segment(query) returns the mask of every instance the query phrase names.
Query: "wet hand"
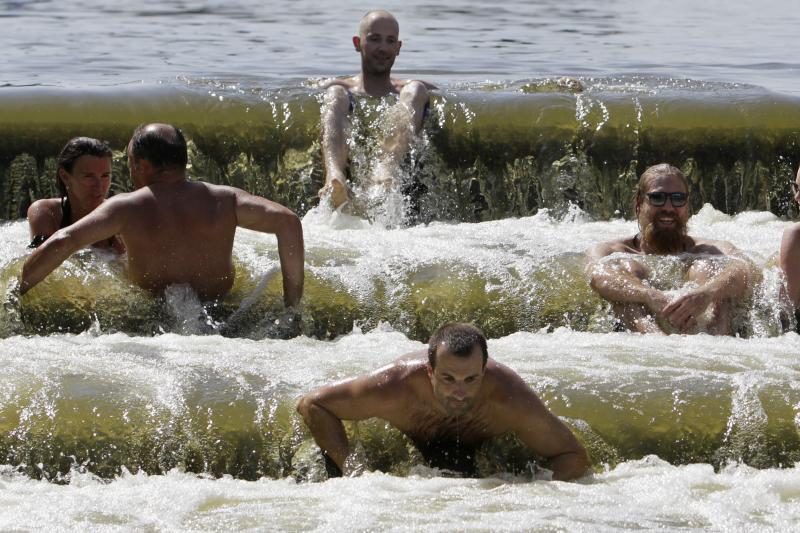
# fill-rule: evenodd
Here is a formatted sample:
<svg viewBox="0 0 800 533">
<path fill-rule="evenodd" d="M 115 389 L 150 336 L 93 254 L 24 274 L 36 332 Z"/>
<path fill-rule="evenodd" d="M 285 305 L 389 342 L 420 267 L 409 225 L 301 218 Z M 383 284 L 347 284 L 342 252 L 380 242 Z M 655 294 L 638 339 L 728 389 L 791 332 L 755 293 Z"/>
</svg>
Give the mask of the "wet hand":
<svg viewBox="0 0 800 533">
<path fill-rule="evenodd" d="M 706 310 L 711 301 L 711 295 L 702 289 L 695 289 L 684 294 L 676 298 L 663 308 L 663 316 L 671 325 L 682 333 L 694 330 L 697 326 L 697 317 Z"/>
</svg>

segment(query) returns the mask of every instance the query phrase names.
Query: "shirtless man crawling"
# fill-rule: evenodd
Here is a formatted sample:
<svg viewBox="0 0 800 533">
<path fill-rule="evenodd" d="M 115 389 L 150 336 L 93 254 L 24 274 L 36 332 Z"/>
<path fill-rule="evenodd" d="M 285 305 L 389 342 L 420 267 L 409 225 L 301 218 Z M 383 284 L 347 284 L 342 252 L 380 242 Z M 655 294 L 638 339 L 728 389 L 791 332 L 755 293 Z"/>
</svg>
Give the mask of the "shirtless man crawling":
<svg viewBox="0 0 800 533">
<path fill-rule="evenodd" d="M 512 432 L 534 453 L 547 459 L 555 480 L 570 480 L 586 475 L 589 464 L 587 453 L 566 425 L 551 413 L 520 376 L 509 368 L 488 358 L 486 339 L 478 329 L 468 324 L 447 324 L 438 329 L 430 339 L 427 352 L 410 354 L 372 373 L 323 387 L 302 397 L 297 406 L 318 445 L 343 473 L 348 473 L 350 446 L 341 420 L 361 420 L 376 417 L 385 420 L 408 436 L 432 465 L 471 471 L 475 464 L 437 464 L 435 458 L 456 449 L 455 444 L 474 462 L 474 449 L 488 439 Z"/>
<path fill-rule="evenodd" d="M 321 112 L 322 146 L 326 183 L 320 191 L 320 196 L 330 194 L 333 207 L 337 208 L 349 200 L 350 193 L 346 183 L 346 170 L 348 163 L 348 151 L 346 131 L 355 100 L 353 95 L 362 95 L 374 97 L 397 95 L 399 101 L 388 113 L 392 114 L 392 129 L 384 139 L 375 175 L 378 181 L 388 184 L 410 148 L 414 138 L 422 128 L 425 109 L 429 101 L 429 90 L 436 88 L 432 85 L 421 81 L 396 79 L 391 77 L 391 69 L 402 45 L 399 39 L 399 25 L 394 16 L 386 10 L 369 11 L 360 21 L 357 35 L 352 38 L 355 51 L 361 55 L 361 73 L 348 78 L 336 79 L 327 83 Z"/>
<path fill-rule="evenodd" d="M 689 236 L 685 230 L 689 215 L 689 193 L 687 179 L 679 169 L 666 163 L 649 167 L 641 176 L 637 187 L 634 206 L 640 230 L 635 236 L 599 244 L 590 250 L 588 270 L 592 288 L 601 296 L 612 303 L 617 314 L 628 329 L 640 332 L 665 333 L 696 333 L 702 331 L 712 334 L 733 334 L 731 322 L 736 306 L 749 295 L 757 273 L 755 267 L 730 242 L 701 239 Z M 685 257 L 688 267 L 685 280 L 689 289 L 672 294 L 664 288 L 657 288 L 659 279 L 651 279 L 651 270 L 637 258 L 652 255 Z M 620 257 L 608 257 L 616 253 L 627 254 Z"/>
<path fill-rule="evenodd" d="M 302 226 L 297 216 L 284 206 L 236 188 L 189 180 L 186 173 L 188 156 L 185 138 L 178 128 L 165 124 L 148 124 L 136 129 L 127 148 L 130 176 L 136 191 L 116 195 L 73 224 L 57 231 L 30 255 L 23 266 L 20 287 L 22 295 L 37 284 L 72 254 L 90 244 L 119 234 L 127 249 L 127 273 L 131 280 L 142 288 L 158 292 L 172 284 L 189 284 L 203 300 L 219 299 L 231 289 L 234 279 L 232 249 L 237 226 L 276 235 L 283 279 L 284 301 L 288 307 L 298 304 L 302 295 L 304 275 L 304 254 Z"/>
</svg>

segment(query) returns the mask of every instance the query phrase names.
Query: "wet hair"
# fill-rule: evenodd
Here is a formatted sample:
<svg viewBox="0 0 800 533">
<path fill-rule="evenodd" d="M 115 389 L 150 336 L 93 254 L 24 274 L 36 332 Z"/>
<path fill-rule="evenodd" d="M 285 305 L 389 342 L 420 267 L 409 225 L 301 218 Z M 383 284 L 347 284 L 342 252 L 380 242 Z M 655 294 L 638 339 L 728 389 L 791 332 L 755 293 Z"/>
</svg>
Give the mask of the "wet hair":
<svg viewBox="0 0 800 533">
<path fill-rule="evenodd" d="M 428 358 L 431 368 L 435 368 L 437 352 L 438 347 L 443 345 L 447 347 L 448 351 L 458 356 L 467 357 L 471 355 L 476 345 L 480 346 L 482 353 L 483 366 L 485 367 L 488 357 L 487 341 L 482 331 L 473 325 L 464 323 L 448 323 L 437 329 L 430 338 L 428 346 Z"/>
<path fill-rule="evenodd" d="M 186 140 L 181 130 L 174 126 L 163 124 L 159 125 L 143 124 L 136 128 L 131 139 L 129 147 L 129 155 L 134 158 L 146 160 L 152 164 L 155 169 L 159 170 L 173 168 L 185 168 L 188 162 L 188 153 Z"/>
<path fill-rule="evenodd" d="M 687 179 L 683 172 L 678 168 L 667 163 L 662 163 L 648 167 L 641 175 L 636 188 L 634 192 L 633 199 L 634 214 L 638 214 L 637 209 L 644 199 L 648 191 L 647 187 L 650 180 L 657 177 L 670 175 L 679 177 L 683 183 L 688 195 L 689 192 L 689 184 Z"/>
<path fill-rule="evenodd" d="M 58 190 L 63 202 L 67 195 L 66 187 L 58 174 L 59 170 L 63 168 L 66 172 L 71 173 L 78 158 L 87 155 L 97 157 L 113 157 L 112 150 L 106 142 L 97 139 L 86 137 L 76 137 L 69 140 L 60 153 L 57 160 L 56 181 Z"/>
</svg>

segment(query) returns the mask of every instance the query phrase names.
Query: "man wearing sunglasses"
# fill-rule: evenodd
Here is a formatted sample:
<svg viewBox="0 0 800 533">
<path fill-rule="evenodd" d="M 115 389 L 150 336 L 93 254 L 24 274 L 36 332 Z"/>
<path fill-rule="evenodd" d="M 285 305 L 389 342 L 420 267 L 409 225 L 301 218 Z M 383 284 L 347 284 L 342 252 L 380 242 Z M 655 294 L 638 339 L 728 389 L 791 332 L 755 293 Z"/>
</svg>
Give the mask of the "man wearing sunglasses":
<svg viewBox="0 0 800 533">
<path fill-rule="evenodd" d="M 601 296 L 612 303 L 616 314 L 627 329 L 639 332 L 732 334 L 735 307 L 748 297 L 757 272 L 753 265 L 729 242 L 700 239 L 688 235 L 686 225 L 690 215 L 688 181 L 678 168 L 664 163 L 649 167 L 640 177 L 634 200 L 634 208 L 640 231 L 632 237 L 601 243 L 590 250 L 588 271 L 592 288 Z"/>
</svg>

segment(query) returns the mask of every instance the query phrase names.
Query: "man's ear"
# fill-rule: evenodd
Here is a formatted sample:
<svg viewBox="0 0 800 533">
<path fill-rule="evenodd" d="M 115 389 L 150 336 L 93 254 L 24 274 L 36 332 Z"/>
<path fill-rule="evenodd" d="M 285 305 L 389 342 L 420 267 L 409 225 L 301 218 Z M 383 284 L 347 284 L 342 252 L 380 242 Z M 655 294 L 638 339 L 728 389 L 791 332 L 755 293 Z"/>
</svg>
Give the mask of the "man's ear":
<svg viewBox="0 0 800 533">
<path fill-rule="evenodd" d="M 433 375 L 433 368 L 430 364 L 430 362 L 429 362 L 427 363 L 426 364 L 426 369 L 429 379 L 432 379 Z"/>
<path fill-rule="evenodd" d="M 354 36 L 353 35 L 352 40 L 354 47 L 357 52 L 361 52 L 361 41 L 359 36 Z"/>
<path fill-rule="evenodd" d="M 401 47 L 402 47 L 402 41 L 398 41 L 398 47 L 397 54 L 395 55 L 399 55 Z"/>
</svg>

